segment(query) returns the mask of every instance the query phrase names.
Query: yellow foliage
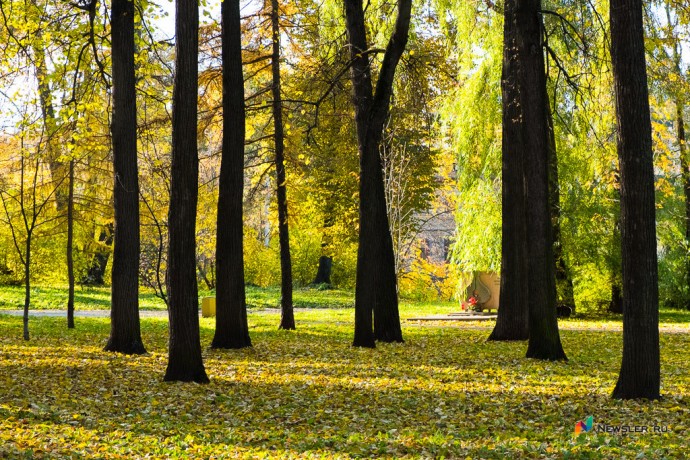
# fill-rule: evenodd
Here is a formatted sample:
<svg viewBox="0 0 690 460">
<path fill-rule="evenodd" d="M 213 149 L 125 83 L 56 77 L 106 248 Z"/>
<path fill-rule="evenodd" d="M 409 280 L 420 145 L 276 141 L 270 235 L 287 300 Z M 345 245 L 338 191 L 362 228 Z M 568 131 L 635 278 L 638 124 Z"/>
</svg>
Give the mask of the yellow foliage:
<svg viewBox="0 0 690 460">
<path fill-rule="evenodd" d="M 442 263 L 435 263 L 425 259 L 418 253 L 409 270 L 400 276 L 399 283 L 399 291 L 403 297 L 419 300 L 452 300 L 456 295 L 459 280 L 457 268 L 454 264 Z"/>
</svg>

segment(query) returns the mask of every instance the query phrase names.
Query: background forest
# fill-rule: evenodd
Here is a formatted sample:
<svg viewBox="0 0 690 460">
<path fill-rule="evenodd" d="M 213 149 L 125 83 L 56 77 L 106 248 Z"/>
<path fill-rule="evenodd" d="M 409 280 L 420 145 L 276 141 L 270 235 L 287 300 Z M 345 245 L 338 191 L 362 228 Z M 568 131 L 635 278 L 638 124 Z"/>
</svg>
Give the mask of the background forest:
<svg viewBox="0 0 690 460">
<path fill-rule="evenodd" d="M 73 247 L 73 276 L 79 284 L 109 284 L 113 235 L 110 44 L 108 4 L 34 0 L 3 2 L 0 20 L 0 221 L 0 284 L 21 284 L 28 278 L 45 286 L 68 283 L 67 247 Z M 468 272 L 501 270 L 501 76 L 503 13 L 500 1 L 440 1 L 414 2 L 409 42 L 396 74 L 390 115 L 384 135 L 383 152 L 388 213 L 394 244 L 400 295 L 411 299 L 461 298 Z M 340 2 L 313 3 L 300 1 L 279 2 L 280 48 L 285 164 L 293 277 L 297 287 L 313 283 L 321 256 L 332 258 L 332 285 L 346 289 L 354 288 L 358 229 L 358 155 L 344 19 Z M 556 2 L 543 3 L 548 88 L 558 155 L 553 164 L 560 194 L 555 204 L 561 229 L 555 244 L 560 269 L 559 302 L 569 304 L 572 286 L 578 311 L 615 308 L 621 291 L 618 179 L 607 2 Z M 689 304 L 686 194 L 690 191 L 683 123 L 688 82 L 688 5 L 672 1 L 645 3 L 647 57 L 654 144 L 660 296 L 661 305 L 686 308 Z M 141 283 L 164 298 L 165 292 L 174 46 L 167 6 L 139 0 L 135 5 L 138 140 L 141 216 Z M 263 287 L 279 285 L 281 276 L 275 192 L 271 4 L 250 1 L 241 8 L 246 114 L 244 221 L 245 283 Z M 199 203 L 197 211 L 197 272 L 201 289 L 215 288 L 215 230 L 222 127 L 219 4 L 202 2 L 199 65 Z M 393 26 L 395 3 L 373 0 L 366 9 L 368 33 L 374 50 L 385 46 Z M 374 70 L 383 53 L 372 52 Z M 67 227 L 73 221 L 72 242 Z"/>
</svg>

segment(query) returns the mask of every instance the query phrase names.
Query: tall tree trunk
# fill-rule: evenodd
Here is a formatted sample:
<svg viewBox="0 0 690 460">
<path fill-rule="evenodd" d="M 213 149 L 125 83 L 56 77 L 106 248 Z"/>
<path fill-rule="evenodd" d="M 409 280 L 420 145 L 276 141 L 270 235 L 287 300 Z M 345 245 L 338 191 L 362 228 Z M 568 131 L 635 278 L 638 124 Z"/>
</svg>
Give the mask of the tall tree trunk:
<svg viewBox="0 0 690 460">
<path fill-rule="evenodd" d="M 280 41 L 279 8 L 278 0 L 271 0 L 271 17 L 273 41 L 272 56 L 272 74 L 273 80 L 272 85 L 274 129 L 275 162 L 277 186 L 277 199 L 281 273 L 281 314 L 280 329 L 295 330 L 292 292 L 293 286 L 288 223 L 288 206 L 286 194 L 286 179 L 284 153 L 284 135 L 282 119 L 281 79 L 280 74 Z"/>
<path fill-rule="evenodd" d="M 73 158 L 69 163 L 69 176 L 67 210 L 67 242 L 66 253 L 68 276 L 68 291 L 67 318 L 68 328 L 75 328 L 74 315 L 74 304 L 75 282 L 73 254 L 74 215 L 74 171 L 75 163 Z"/>
<path fill-rule="evenodd" d="M 515 1 L 505 1 L 505 8 L 502 77 L 501 81 L 503 110 L 502 119 L 502 247 L 500 301 L 496 324 L 488 339 L 497 341 L 526 340 L 529 336 L 527 287 L 526 202 L 523 163 L 524 142 L 521 127 L 521 111 L 517 76 L 521 63 L 516 52 Z"/>
<path fill-rule="evenodd" d="M 549 202 L 553 239 L 553 249 L 555 260 L 555 275 L 557 299 L 557 305 L 570 308 L 573 313 L 575 310 L 574 289 L 572 277 L 570 275 L 565 259 L 562 241 L 560 220 L 561 222 L 560 191 L 558 171 L 558 162 L 556 140 L 552 114 L 549 101 L 547 96 L 546 106 L 549 140 L 549 159 L 548 164 L 549 172 Z"/>
<path fill-rule="evenodd" d="M 642 0 L 612 0 L 610 4 L 611 52 L 616 101 L 618 150 L 621 178 L 621 222 L 623 301 L 623 356 L 619 377 L 612 396 L 621 399 L 633 399 L 637 398 L 658 399 L 660 395 L 660 360 L 658 318 L 658 282 L 655 221 L 655 199 L 651 128 L 645 57 Z"/>
<path fill-rule="evenodd" d="M 136 104 L 134 58 L 134 3 L 130 0 L 113 0 L 111 18 L 112 38 L 113 96 L 112 133 L 114 176 L 114 243 L 111 297 L 111 333 L 104 350 L 132 354 L 142 354 L 146 352 L 141 338 L 138 302 L 140 244 L 139 221 L 139 192 L 137 159 Z"/>
<path fill-rule="evenodd" d="M 549 175 L 548 171 L 549 149 L 549 134 L 545 107 L 547 103 L 545 68 L 541 36 L 542 25 L 540 0 L 526 0 L 518 4 L 515 17 L 516 37 L 516 47 L 521 65 L 518 72 L 518 83 L 522 113 L 524 144 L 524 172 L 527 194 L 526 221 L 530 227 L 527 233 L 528 261 L 529 339 L 527 357 L 548 360 L 559 360 L 566 359 L 560 340 L 556 312 L 555 260 L 553 254 L 553 240 L 549 202 Z"/>
<path fill-rule="evenodd" d="M 220 170 L 217 221 L 216 264 L 216 331 L 211 346 L 215 348 L 242 348 L 251 346 L 247 322 L 243 254 L 243 200 L 244 178 L 245 105 L 242 66 L 240 8 L 239 0 L 226 0 L 221 4 L 222 26 L 223 96 L 223 129 L 222 156 Z"/>
<path fill-rule="evenodd" d="M 375 347 L 375 339 L 387 342 L 403 342 L 398 309 L 397 285 L 393 247 L 388 220 L 380 149 L 384 126 L 388 116 L 395 70 L 407 43 L 411 12 L 411 0 L 398 0 L 398 13 L 393 34 L 386 48 L 375 91 L 372 90 L 371 70 L 362 0 L 345 0 L 346 25 L 352 62 L 351 73 L 360 162 L 360 187 L 359 240 L 355 300 L 355 327 L 354 346 Z M 374 317 L 372 331 L 372 312 Z"/>
<path fill-rule="evenodd" d="M 198 3 L 194 0 L 176 0 L 176 50 L 172 116 L 171 194 L 168 219 L 169 227 L 169 243 L 167 280 L 170 337 L 169 342 L 169 359 L 164 381 L 191 381 L 199 383 L 208 383 L 201 352 L 199 322 L 198 290 L 196 275 L 196 214 L 198 195 L 197 107 L 198 83 Z"/>
<path fill-rule="evenodd" d="M 690 243 L 690 167 L 688 163 L 685 130 L 683 114 L 684 110 L 683 102 L 678 97 L 676 105 L 676 115 L 678 138 L 680 162 L 683 183 L 685 203 L 685 240 Z M 686 260 L 685 284 L 690 287 L 690 256 Z M 686 309 L 690 309 L 690 292 L 686 300 Z"/>
</svg>

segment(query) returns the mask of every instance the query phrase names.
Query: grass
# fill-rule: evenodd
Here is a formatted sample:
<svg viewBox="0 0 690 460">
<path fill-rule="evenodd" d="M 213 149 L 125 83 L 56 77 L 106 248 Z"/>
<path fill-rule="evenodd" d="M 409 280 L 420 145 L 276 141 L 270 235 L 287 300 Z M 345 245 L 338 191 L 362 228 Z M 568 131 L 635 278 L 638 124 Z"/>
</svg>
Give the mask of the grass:
<svg viewBox="0 0 690 460">
<path fill-rule="evenodd" d="M 323 290 L 306 287 L 294 289 L 293 300 L 295 308 L 319 308 L 342 309 L 352 308 L 354 304 L 354 291 L 334 289 Z M 66 308 L 67 296 L 67 286 L 54 286 L 36 285 L 32 289 L 30 310 L 60 310 Z M 75 290 L 75 310 L 110 310 L 110 287 L 78 286 Z M 280 287 L 263 288 L 255 286 L 247 286 L 246 290 L 248 309 L 278 308 L 280 304 Z M 0 286 L 0 310 L 11 310 L 23 308 L 25 292 L 23 286 Z M 423 303 L 401 298 L 401 308 L 419 309 L 421 305 L 425 314 L 446 313 L 460 309 L 457 302 L 429 302 Z M 164 302 L 151 291 L 141 287 L 140 296 L 140 310 L 166 310 Z M 208 290 L 199 290 L 199 297 L 213 296 L 215 292 Z"/>
<path fill-rule="evenodd" d="M 32 341 L 21 341 L 21 318 L 0 316 L 0 458 L 350 458 L 354 457 L 423 458 L 688 458 L 690 380 L 688 315 L 677 317 L 675 323 L 662 325 L 662 402 L 616 401 L 609 399 L 620 366 L 621 334 L 613 321 L 562 320 L 562 341 L 571 361 L 554 363 L 523 359 L 526 343 L 486 343 L 491 325 L 471 322 L 455 328 L 404 323 L 405 344 L 380 344 L 376 350 L 351 348 L 353 309 L 313 309 L 297 313 L 297 332 L 277 331 L 278 313 L 253 310 L 248 317 L 254 348 L 237 351 L 208 350 L 213 331 L 213 319 L 201 319 L 203 351 L 210 385 L 162 383 L 166 363 L 167 321 L 155 317 L 142 320 L 142 332 L 149 354 L 138 358 L 102 352 L 109 329 L 108 319 L 77 318 L 77 330 L 66 330 L 62 318 L 31 318 Z M 665 433 L 589 433 L 574 437 L 574 424 L 592 414 L 596 424 L 659 426 Z M 439 307 L 408 303 L 401 305 L 401 317 L 437 312 Z"/>
<path fill-rule="evenodd" d="M 307 288 L 294 290 L 294 306 L 300 308 L 312 308 L 316 307 L 335 308 L 348 308 L 354 306 L 354 292 L 336 289 L 323 291 Z M 67 300 L 67 286 L 48 286 L 38 285 L 32 288 L 31 310 L 65 309 Z M 105 310 L 110 309 L 110 287 L 78 286 L 75 290 L 75 310 Z M 280 289 L 275 287 L 263 288 L 252 286 L 247 286 L 247 300 L 249 308 L 275 308 L 279 305 Z M 0 286 L 0 309 L 14 309 L 23 308 L 25 292 L 23 286 Z M 165 310 L 165 303 L 149 290 L 141 287 L 140 300 L 140 309 L 145 310 Z M 205 290 L 199 290 L 199 297 L 214 295 L 213 291 Z"/>
<path fill-rule="evenodd" d="M 37 285 L 31 288 L 31 310 L 65 309 L 67 302 L 67 286 L 51 286 Z M 77 286 L 75 290 L 75 310 L 103 310 L 110 309 L 110 287 Z M 24 285 L 20 286 L 0 286 L 0 309 L 16 309 L 23 308 L 25 292 Z M 142 288 L 140 295 L 140 309 L 145 310 L 165 310 L 165 303 L 151 292 Z"/>
</svg>

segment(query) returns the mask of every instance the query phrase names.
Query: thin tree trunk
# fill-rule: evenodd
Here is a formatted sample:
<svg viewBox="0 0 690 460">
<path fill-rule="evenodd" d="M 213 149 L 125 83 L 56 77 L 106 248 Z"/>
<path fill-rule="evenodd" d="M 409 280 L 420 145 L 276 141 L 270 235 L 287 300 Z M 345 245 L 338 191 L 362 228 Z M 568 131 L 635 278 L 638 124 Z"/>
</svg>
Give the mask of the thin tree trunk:
<svg viewBox="0 0 690 460">
<path fill-rule="evenodd" d="M 525 340 L 529 337 L 527 288 L 526 209 L 526 202 L 523 163 L 524 142 L 521 126 L 521 112 L 518 83 L 518 73 L 521 63 L 516 52 L 515 1 L 505 1 L 503 61 L 501 85 L 503 110 L 502 119 L 502 247 L 500 301 L 496 324 L 488 340 L 496 341 Z"/>
<path fill-rule="evenodd" d="M 137 160 L 136 104 L 134 60 L 134 3 L 130 0 L 113 0 L 111 21 L 112 33 L 113 98 L 112 131 L 114 175 L 114 242 L 111 297 L 111 333 L 104 350 L 132 354 L 142 354 L 146 352 L 141 338 L 138 302 L 140 244 L 139 221 L 139 190 Z"/>
<path fill-rule="evenodd" d="M 276 171 L 278 220 L 281 272 L 281 314 L 280 329 L 295 330 L 295 325 L 292 292 L 293 286 L 288 223 L 288 206 L 286 194 L 286 179 L 284 153 L 284 135 L 282 119 L 281 78 L 280 75 L 280 41 L 279 8 L 278 0 L 271 0 L 271 17 L 273 41 L 272 56 L 272 72 L 273 82 L 272 86 L 274 127 L 275 164 Z"/>
<path fill-rule="evenodd" d="M 75 328 L 74 315 L 74 304 L 75 282 L 73 254 L 74 215 L 74 159 L 71 159 L 69 165 L 69 183 L 67 207 L 67 244 L 66 253 L 68 276 L 68 291 L 67 318 L 68 328 Z"/>
<path fill-rule="evenodd" d="M 243 208 L 245 117 L 244 86 L 242 68 L 240 8 L 239 0 L 226 0 L 221 4 L 222 26 L 223 95 L 223 129 L 222 156 L 220 170 L 217 221 L 216 264 L 216 328 L 211 347 L 216 348 L 227 348 L 235 349 L 252 346 L 248 330 L 244 277 L 243 248 Z"/>
<path fill-rule="evenodd" d="M 196 272 L 196 213 L 198 197 L 197 105 L 198 87 L 198 5 L 195 0 L 176 0 L 176 50 L 172 116 L 172 138 L 171 193 L 168 219 L 169 227 L 169 243 L 167 280 L 170 337 L 169 342 L 169 359 L 164 381 L 209 382 L 203 363 L 200 342 L 198 292 Z"/>
<path fill-rule="evenodd" d="M 47 158 L 52 181 L 56 184 L 55 197 L 56 209 L 60 214 L 66 209 L 67 203 L 67 194 L 65 190 L 65 185 L 63 180 L 66 174 L 65 165 L 60 159 L 60 151 L 57 142 L 57 130 L 58 124 L 52 99 L 52 94 L 49 82 L 45 51 L 42 31 L 37 31 L 37 38 L 34 47 L 36 71 L 41 109 L 47 137 Z M 33 5 L 37 7 L 34 1 Z"/>
<path fill-rule="evenodd" d="M 622 363 L 618 380 L 612 396 L 621 399 L 634 399 L 639 398 L 656 399 L 660 398 L 660 360 L 658 318 L 658 283 L 655 218 L 655 199 L 651 128 L 645 57 L 643 19 L 643 6 L 641 0 L 612 0 L 610 4 L 611 47 L 617 119 L 617 135 L 621 182 L 621 229 L 623 296 L 623 350 Z"/>
<path fill-rule="evenodd" d="M 26 341 L 30 340 L 29 327 L 29 312 L 31 296 L 31 284 L 30 273 L 31 255 L 32 231 L 27 228 L 27 236 L 25 244 L 24 272 L 25 280 L 25 296 L 23 316 L 23 339 Z"/>
<path fill-rule="evenodd" d="M 549 171 L 549 202 L 553 239 L 553 250 L 555 261 L 555 275 L 557 298 L 557 305 L 570 308 L 571 312 L 575 311 L 574 289 L 573 281 L 567 266 L 564 253 L 560 222 L 561 220 L 560 191 L 558 170 L 559 168 L 555 133 L 552 114 L 550 104 L 547 97 L 546 105 L 549 140 L 549 159 L 548 163 Z"/>
<path fill-rule="evenodd" d="M 685 240 L 690 242 L 690 167 L 688 164 L 685 129 L 683 116 L 684 106 L 679 97 L 676 104 L 676 116 L 678 136 L 679 152 L 684 192 L 685 204 Z M 690 256 L 686 260 L 685 284 L 690 287 Z M 686 309 L 690 309 L 690 293 L 686 301 Z"/>
<path fill-rule="evenodd" d="M 678 142 L 681 173 L 683 184 L 685 203 L 685 237 L 686 245 L 690 240 L 690 166 L 688 163 L 685 128 L 684 116 L 686 96 L 684 94 L 684 89 L 674 87 L 673 92 L 675 94 L 677 137 Z M 683 80 L 683 71 L 681 67 L 681 60 L 680 39 L 676 36 L 676 41 L 673 45 L 673 53 L 674 71 L 681 81 Z M 686 257 L 686 261 L 684 285 L 690 289 L 690 257 Z M 671 5 L 667 2 L 665 6 L 667 23 L 673 30 L 674 22 L 671 11 Z M 685 300 L 685 308 L 690 310 L 690 292 L 687 292 Z"/>
<path fill-rule="evenodd" d="M 385 52 L 376 87 L 375 94 L 372 89 L 371 71 L 362 0 L 345 0 L 346 25 L 352 62 L 351 73 L 360 160 L 360 204 L 359 241 L 355 299 L 355 327 L 354 346 L 375 347 L 375 339 L 387 342 L 403 342 L 398 309 L 397 285 L 393 247 L 388 220 L 380 149 L 384 126 L 388 116 L 395 70 L 407 43 L 411 12 L 411 0 L 398 0 L 398 13 L 394 31 Z M 372 331 L 372 312 L 374 317 Z"/>
<path fill-rule="evenodd" d="M 527 0 L 520 3 L 516 11 L 516 48 L 521 62 L 518 81 L 522 114 L 524 142 L 524 171 L 527 194 L 526 221 L 529 226 L 527 236 L 529 323 L 529 339 L 527 357 L 548 360 L 562 360 L 566 359 L 560 340 L 556 312 L 555 262 L 553 254 L 553 240 L 549 201 L 548 163 L 549 157 L 549 134 L 545 107 L 547 103 L 545 68 L 541 36 L 542 25 L 540 0 Z"/>
</svg>

